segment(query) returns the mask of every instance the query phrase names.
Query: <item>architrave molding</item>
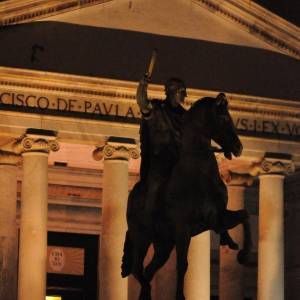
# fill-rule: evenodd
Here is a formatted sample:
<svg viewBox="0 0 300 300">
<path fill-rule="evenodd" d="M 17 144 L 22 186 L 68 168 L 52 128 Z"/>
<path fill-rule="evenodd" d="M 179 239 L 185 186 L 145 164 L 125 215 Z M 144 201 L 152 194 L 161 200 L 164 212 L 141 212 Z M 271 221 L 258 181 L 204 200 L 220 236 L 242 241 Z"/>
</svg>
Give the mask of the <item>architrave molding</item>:
<svg viewBox="0 0 300 300">
<path fill-rule="evenodd" d="M 15 88 L 27 91 L 38 92 L 42 91 L 53 94 L 57 94 L 91 98 L 91 96 L 100 99 L 115 99 L 119 101 L 130 103 L 136 107 L 135 98 L 137 82 L 73 75 L 63 74 L 57 73 L 5 67 L 0 67 L 0 88 Z M 248 95 L 242 95 L 230 93 L 226 93 L 229 103 L 230 110 L 233 112 L 255 113 L 257 115 L 282 118 L 282 117 L 289 118 L 300 121 L 300 102 L 281 99 L 257 97 Z M 187 106 L 189 106 L 198 99 L 207 96 L 214 97 L 219 93 L 211 91 L 205 90 L 188 89 Z M 150 84 L 149 89 L 149 98 L 155 98 L 161 100 L 166 96 L 162 85 Z"/>
<path fill-rule="evenodd" d="M 109 136 L 139 139 L 139 122 L 140 114 L 135 99 L 137 82 L 90 77 L 4 67 L 0 67 L 0 90 L 10 93 L 42 96 L 48 97 L 50 102 L 55 104 L 59 97 L 67 99 L 75 99 L 77 106 L 87 101 L 94 107 L 99 104 L 106 105 L 106 109 L 112 106 L 119 107 L 119 112 L 123 110 L 117 119 L 113 114 L 105 116 L 105 111 L 98 115 L 88 111 L 69 110 L 66 114 L 56 108 L 44 110 L 33 107 L 24 107 L 17 105 L 5 105 L 4 101 L 9 103 L 9 96 L 5 95 L 0 106 L 0 121 L 1 137 L 18 137 L 24 133 L 28 127 L 50 129 L 58 132 L 58 137 L 61 142 L 81 143 L 93 145 L 98 147 L 103 145 Z M 229 107 L 235 123 L 241 135 L 245 150 L 244 155 L 248 157 L 262 158 L 266 151 L 293 154 L 296 165 L 300 163 L 299 147 L 300 119 L 300 103 L 296 101 L 280 99 L 258 97 L 247 95 L 232 94 L 225 91 L 229 102 Z M 215 97 L 217 92 L 204 90 L 188 89 L 187 107 L 195 101 L 205 96 Z M 164 89 L 162 85 L 149 84 L 149 98 L 165 99 Z M 135 113 L 128 117 L 124 113 L 129 109 Z"/>
</svg>

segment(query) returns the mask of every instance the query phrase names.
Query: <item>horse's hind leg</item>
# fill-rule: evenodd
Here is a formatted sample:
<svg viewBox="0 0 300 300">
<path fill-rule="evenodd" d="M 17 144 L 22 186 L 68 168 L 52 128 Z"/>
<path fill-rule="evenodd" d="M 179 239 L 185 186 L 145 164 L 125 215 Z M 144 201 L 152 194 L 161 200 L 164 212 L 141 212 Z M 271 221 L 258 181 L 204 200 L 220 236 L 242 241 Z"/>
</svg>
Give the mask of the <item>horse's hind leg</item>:
<svg viewBox="0 0 300 300">
<path fill-rule="evenodd" d="M 188 251 L 189 247 L 191 238 L 188 232 L 189 231 L 185 231 L 179 230 L 181 231 L 176 233 L 176 243 L 177 265 L 177 285 L 176 296 L 176 300 L 185 300 L 184 293 L 184 277 L 188 267 L 188 259 L 187 261 Z"/>
<path fill-rule="evenodd" d="M 139 295 L 139 300 L 151 300 L 151 288 L 149 283 L 146 279 L 144 275 L 144 271 L 143 262 L 150 244 L 150 241 L 143 239 L 144 240 L 139 240 L 139 241 L 135 246 L 133 257 L 133 262 L 132 273 L 134 277 L 138 280 L 141 286 L 140 297 Z"/>
<path fill-rule="evenodd" d="M 148 281 L 150 283 L 153 278 L 154 274 L 163 266 L 168 259 L 172 250 L 174 246 L 173 242 L 160 241 L 156 241 L 153 243 L 154 249 L 154 255 L 151 261 L 145 269 L 144 273 L 145 277 Z"/>
</svg>

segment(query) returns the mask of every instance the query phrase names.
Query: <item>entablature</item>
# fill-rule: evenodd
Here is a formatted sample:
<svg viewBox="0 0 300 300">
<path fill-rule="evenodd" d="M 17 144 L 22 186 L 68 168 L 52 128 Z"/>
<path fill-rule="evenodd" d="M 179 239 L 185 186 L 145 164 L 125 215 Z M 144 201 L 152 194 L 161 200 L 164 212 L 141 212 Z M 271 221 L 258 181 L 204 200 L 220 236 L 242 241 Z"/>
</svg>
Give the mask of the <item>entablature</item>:
<svg viewBox="0 0 300 300">
<path fill-rule="evenodd" d="M 138 82 L 53 73 L 4 67 L 0 67 L 0 125 L 2 137 L 18 137 L 23 134 L 27 128 L 35 128 L 58 131 L 58 140 L 64 142 L 79 143 L 100 146 L 111 136 L 139 139 L 139 125 L 140 113 L 134 97 Z M 300 165 L 300 102 L 296 101 L 226 93 L 227 95 L 230 110 L 235 124 L 245 146 L 244 155 L 262 158 L 265 152 L 275 152 L 292 154 Z M 207 96 L 213 97 L 217 95 L 216 91 L 188 89 L 187 106 L 189 106 L 198 99 Z M 164 99 L 164 89 L 162 85 L 149 84 L 149 98 Z"/>
</svg>

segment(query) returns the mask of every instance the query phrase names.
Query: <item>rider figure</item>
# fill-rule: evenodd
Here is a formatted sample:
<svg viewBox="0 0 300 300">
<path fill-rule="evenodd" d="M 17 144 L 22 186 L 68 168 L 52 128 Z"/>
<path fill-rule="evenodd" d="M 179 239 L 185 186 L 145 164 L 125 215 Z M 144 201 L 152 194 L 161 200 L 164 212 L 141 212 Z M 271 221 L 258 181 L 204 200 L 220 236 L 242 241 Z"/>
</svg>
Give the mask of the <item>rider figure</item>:
<svg viewBox="0 0 300 300">
<path fill-rule="evenodd" d="M 170 78 L 165 84 L 165 91 L 166 97 L 164 101 L 156 100 L 149 100 L 147 94 L 148 78 L 144 76 L 140 81 L 137 91 L 137 100 L 142 116 L 142 120 L 140 129 L 141 143 L 141 157 L 140 180 L 144 189 L 146 220 L 152 220 L 157 211 L 157 202 L 174 166 L 178 159 L 181 141 L 181 129 L 185 110 L 183 107 L 185 97 L 187 96 L 185 84 L 181 79 L 175 78 Z"/>
</svg>

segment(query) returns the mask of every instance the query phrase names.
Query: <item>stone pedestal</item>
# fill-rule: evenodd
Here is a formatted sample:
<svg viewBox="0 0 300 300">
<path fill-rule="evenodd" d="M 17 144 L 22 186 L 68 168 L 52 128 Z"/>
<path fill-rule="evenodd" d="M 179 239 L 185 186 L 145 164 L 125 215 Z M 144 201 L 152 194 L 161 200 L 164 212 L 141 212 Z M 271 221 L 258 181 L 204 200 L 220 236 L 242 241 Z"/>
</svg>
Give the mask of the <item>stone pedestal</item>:
<svg viewBox="0 0 300 300">
<path fill-rule="evenodd" d="M 47 217 L 48 195 L 48 154 L 50 150 L 58 151 L 58 144 L 54 141 L 54 137 L 35 135 L 29 134 L 21 142 L 23 149 L 23 173 L 21 203 L 20 236 L 19 253 L 19 273 L 18 296 L 19 300 L 45 299 L 46 289 L 46 268 L 47 246 Z"/>
<path fill-rule="evenodd" d="M 186 299 L 191 300 L 210 300 L 210 231 L 206 231 L 192 238 L 189 250 L 188 257 L 188 270 L 185 276 L 184 287 L 184 291 Z"/>
<path fill-rule="evenodd" d="M 123 253 L 123 246 L 127 229 L 126 216 L 126 212 L 128 193 L 128 158 L 138 158 L 139 154 L 133 145 L 129 144 L 111 143 L 107 143 L 104 147 L 94 151 L 94 158 L 98 160 L 104 157 L 103 186 L 102 213 L 102 230 L 100 242 L 100 261 L 99 265 L 100 285 L 99 299 L 112 300 L 128 300 L 128 279 L 121 278 L 121 265 Z"/>
<path fill-rule="evenodd" d="M 0 150 L 0 299 L 11 300 L 17 300 L 17 271 L 18 245 L 16 217 L 17 197 L 17 164 L 20 157 L 13 153 Z"/>
</svg>

